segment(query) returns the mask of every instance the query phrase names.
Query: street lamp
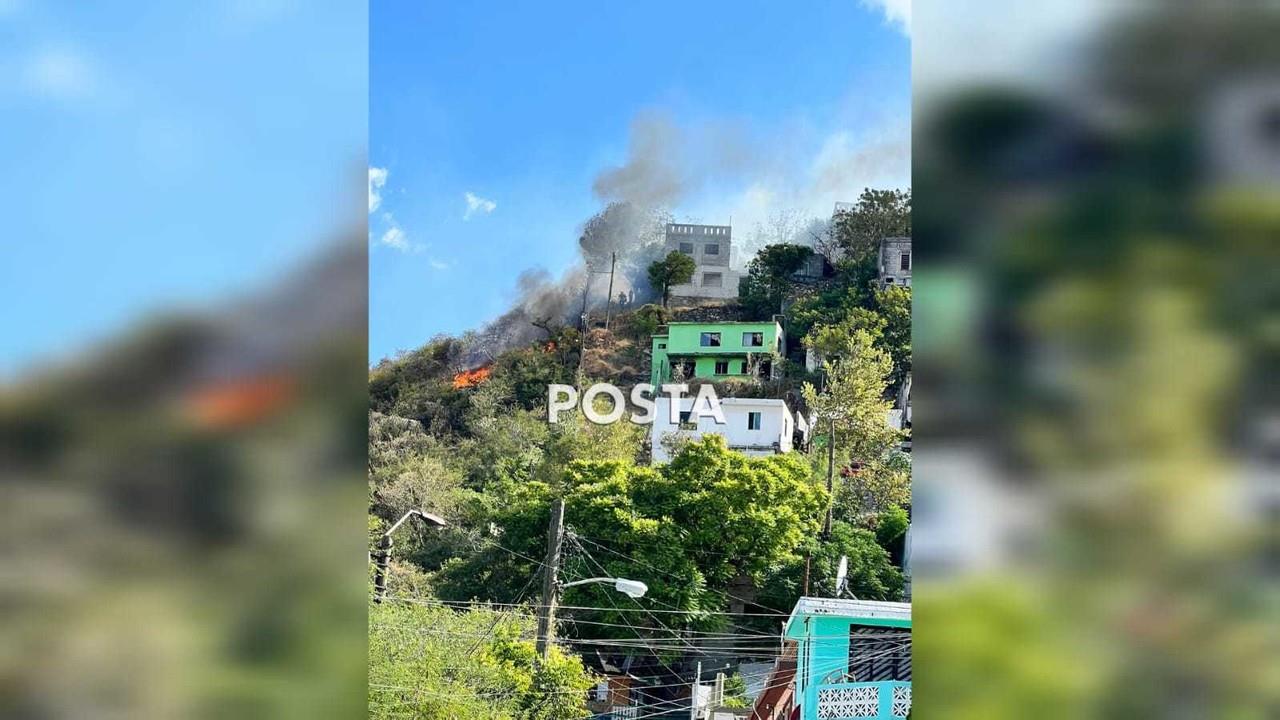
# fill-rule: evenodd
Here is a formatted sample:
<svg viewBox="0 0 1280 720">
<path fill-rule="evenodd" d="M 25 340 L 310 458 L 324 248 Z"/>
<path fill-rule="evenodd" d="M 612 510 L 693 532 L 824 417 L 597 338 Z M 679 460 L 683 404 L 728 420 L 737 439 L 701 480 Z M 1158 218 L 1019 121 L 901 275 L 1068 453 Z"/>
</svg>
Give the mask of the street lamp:
<svg viewBox="0 0 1280 720">
<path fill-rule="evenodd" d="M 642 597 L 647 593 L 647 584 L 639 581 L 621 578 L 596 577 L 560 584 L 561 589 L 570 587 L 593 583 L 602 584 L 612 583 L 615 590 L 634 599 Z"/>
<path fill-rule="evenodd" d="M 391 536 L 398 528 L 410 518 L 416 516 L 432 526 L 439 527 L 447 527 L 447 522 L 438 516 L 416 509 L 412 509 L 407 512 L 386 531 L 379 540 L 376 561 L 374 584 L 375 588 L 374 603 L 381 603 L 386 594 L 386 583 L 390 552 L 393 542 Z"/>
</svg>

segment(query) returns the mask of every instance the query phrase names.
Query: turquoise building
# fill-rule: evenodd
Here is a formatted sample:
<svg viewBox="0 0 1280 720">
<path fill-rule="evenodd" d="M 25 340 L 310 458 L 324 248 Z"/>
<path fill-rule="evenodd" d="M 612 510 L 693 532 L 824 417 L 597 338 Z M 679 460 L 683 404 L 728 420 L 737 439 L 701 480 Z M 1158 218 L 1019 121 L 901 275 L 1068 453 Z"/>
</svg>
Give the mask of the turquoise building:
<svg viewBox="0 0 1280 720">
<path fill-rule="evenodd" d="M 870 718 L 890 720 L 909 717 L 911 705 L 911 608 L 909 603 L 884 602 L 806 597 L 799 600 L 785 626 L 785 637 L 797 643 L 794 702 L 801 709 L 797 717 L 803 720 L 848 720 Z"/>
</svg>

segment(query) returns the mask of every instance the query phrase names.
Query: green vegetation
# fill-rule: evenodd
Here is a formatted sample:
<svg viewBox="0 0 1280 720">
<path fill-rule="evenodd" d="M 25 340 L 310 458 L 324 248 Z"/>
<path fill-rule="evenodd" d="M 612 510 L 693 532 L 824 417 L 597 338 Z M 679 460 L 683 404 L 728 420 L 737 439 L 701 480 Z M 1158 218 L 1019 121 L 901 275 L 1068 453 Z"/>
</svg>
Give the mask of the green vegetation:
<svg viewBox="0 0 1280 720">
<path fill-rule="evenodd" d="M 553 647 L 549 658 L 538 663 L 533 641 L 526 639 L 535 631 L 533 616 L 478 608 L 461 614 L 446 608 L 409 603 L 370 604 L 368 713 L 371 718 L 413 717 L 458 720 L 556 720 L 587 717 L 586 693 L 596 681 L 578 659 Z"/>
<path fill-rule="evenodd" d="M 671 286 L 689 282 L 697 266 L 691 257 L 677 251 L 672 251 L 663 259 L 655 262 L 648 267 L 648 277 L 651 284 L 655 289 L 660 289 L 662 298 L 662 305 L 665 309 L 669 303 Z"/>
<path fill-rule="evenodd" d="M 792 285 L 792 275 L 802 268 L 807 260 L 814 254 L 810 247 L 792 244 L 774 244 L 763 247 L 748 264 L 748 271 L 739 284 L 740 301 L 746 311 L 755 317 L 766 318 L 782 312 L 787 293 Z"/>
<path fill-rule="evenodd" d="M 782 397 L 817 419 L 815 452 L 749 457 L 731 450 L 718 435 L 682 444 L 669 464 L 650 466 L 647 426 L 590 424 L 575 410 L 548 424 L 544 402 L 548 383 L 638 382 L 648 377 L 650 337 L 685 312 L 664 307 L 671 285 L 688 281 L 693 265 L 689 257 L 674 252 L 650 267 L 650 279 L 665 301 L 615 312 L 608 331 L 590 322 L 586 334 L 539 320 L 546 339 L 489 353 L 481 333 L 439 338 L 370 370 L 369 482 L 370 544 L 404 512 L 413 507 L 447 517 L 448 528 L 406 528 L 393 545 L 388 602 L 374 607 L 370 649 L 371 713 L 388 715 L 397 709 L 422 717 L 580 718 L 589 676 L 568 650 L 574 642 L 645 638 L 659 641 L 651 662 L 675 662 L 683 652 L 681 632 L 771 632 L 808 586 L 811 594 L 831 594 L 839 558 L 848 557 L 849 590 L 859 598 L 901 599 L 905 581 L 893 558 L 900 558 L 909 500 L 909 458 L 897 450 L 902 435 L 885 424 L 896 384 L 910 368 L 910 289 L 875 290 L 875 257 L 838 262 L 824 279 L 793 277 L 815 252 L 809 247 L 779 244 L 766 247 L 751 266 L 741 304 L 723 310 L 735 321 L 769 320 L 783 307 L 793 346 L 772 359 L 785 369 L 777 380 L 744 377 L 720 395 Z M 650 589 L 642 600 L 627 599 L 606 586 L 584 585 L 566 589 L 555 633 L 565 641 L 545 667 L 533 662 L 530 615 L 539 596 L 550 511 L 555 499 L 564 499 L 566 535 L 560 574 L 562 581 L 603 576 L 642 580 Z M 821 354 L 824 364 L 820 373 L 805 373 L 796 357 L 800 337 Z M 827 493 L 826 446 L 835 423 L 835 492 Z M 821 532 L 830 507 L 833 521 L 828 536 Z"/>
</svg>

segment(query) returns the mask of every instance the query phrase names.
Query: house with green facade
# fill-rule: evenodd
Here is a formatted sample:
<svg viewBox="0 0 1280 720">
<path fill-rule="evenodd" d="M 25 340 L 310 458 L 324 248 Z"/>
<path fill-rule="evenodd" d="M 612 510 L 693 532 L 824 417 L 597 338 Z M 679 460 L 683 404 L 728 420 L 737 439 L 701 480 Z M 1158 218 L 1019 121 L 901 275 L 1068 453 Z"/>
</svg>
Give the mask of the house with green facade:
<svg viewBox="0 0 1280 720">
<path fill-rule="evenodd" d="M 782 327 L 776 320 L 757 322 L 674 322 L 667 325 L 666 332 L 652 336 L 651 383 L 656 386 L 672 381 L 676 376 L 684 380 L 695 378 L 718 380 L 758 378 L 772 378 L 777 368 L 777 362 L 785 352 L 785 339 Z"/>
<path fill-rule="evenodd" d="M 784 638 L 796 642 L 794 704 L 800 711 L 794 716 L 806 720 L 849 720 L 867 718 L 890 720 L 909 717 L 911 707 L 911 605 L 907 603 L 804 597 L 798 601 L 785 626 Z"/>
</svg>

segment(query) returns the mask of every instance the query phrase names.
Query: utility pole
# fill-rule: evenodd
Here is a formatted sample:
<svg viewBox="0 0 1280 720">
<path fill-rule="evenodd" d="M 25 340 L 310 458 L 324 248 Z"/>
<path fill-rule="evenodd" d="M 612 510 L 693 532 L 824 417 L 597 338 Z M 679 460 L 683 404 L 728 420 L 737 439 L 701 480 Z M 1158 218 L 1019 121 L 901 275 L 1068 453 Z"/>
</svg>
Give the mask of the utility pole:
<svg viewBox="0 0 1280 720">
<path fill-rule="evenodd" d="M 694 681 L 691 687 L 691 698 L 689 720 L 696 720 L 698 707 L 697 703 L 698 697 L 698 692 L 700 685 L 700 679 L 702 667 L 701 661 L 698 661 Z"/>
<path fill-rule="evenodd" d="M 547 659 L 554 629 L 554 618 L 559 589 L 558 575 L 564 531 L 564 499 L 557 499 L 552 506 L 551 516 L 548 533 L 548 545 L 545 560 L 542 601 L 538 616 L 536 646 L 537 653 L 542 659 Z"/>
<path fill-rule="evenodd" d="M 608 289 L 608 293 L 606 297 L 606 306 L 605 329 L 608 330 L 610 325 L 611 307 L 613 299 L 612 293 L 614 286 L 614 274 L 616 263 L 616 251 L 611 254 L 610 279 Z"/>
<path fill-rule="evenodd" d="M 374 603 L 381 603 L 386 597 L 389 558 L 393 544 L 392 535 L 399 527 L 412 517 L 418 517 L 425 522 L 436 527 L 447 527 L 447 522 L 438 516 L 415 509 L 411 509 L 385 531 L 379 540 L 374 558 L 375 562 L 374 588 L 375 587 Z"/>
<path fill-rule="evenodd" d="M 829 495 L 829 500 L 823 532 L 823 540 L 829 540 L 830 538 L 833 515 L 834 498 L 833 491 L 835 424 L 833 415 L 829 421 L 828 450 L 828 463 L 826 487 Z"/>
<path fill-rule="evenodd" d="M 384 535 L 379 539 L 377 552 L 375 556 L 374 597 L 374 603 L 381 603 L 386 596 L 388 567 L 392 541 L 388 535 Z"/>
</svg>

